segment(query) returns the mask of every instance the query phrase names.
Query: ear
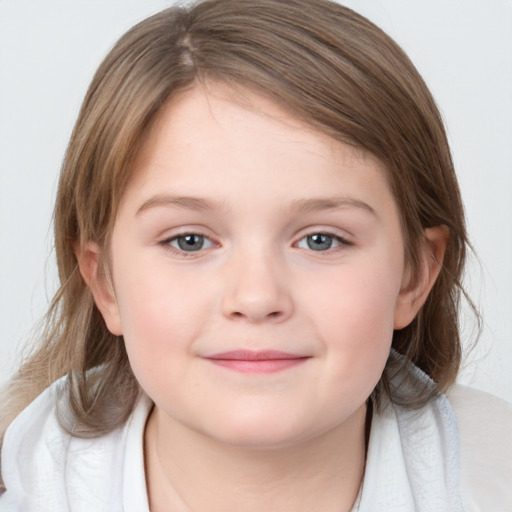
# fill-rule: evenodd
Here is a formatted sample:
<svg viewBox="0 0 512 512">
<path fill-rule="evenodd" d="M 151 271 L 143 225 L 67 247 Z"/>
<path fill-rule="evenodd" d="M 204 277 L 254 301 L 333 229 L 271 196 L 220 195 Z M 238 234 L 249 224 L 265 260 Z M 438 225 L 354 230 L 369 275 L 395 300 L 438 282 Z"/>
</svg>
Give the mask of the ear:
<svg viewBox="0 0 512 512">
<path fill-rule="evenodd" d="M 89 242 L 82 246 L 75 244 L 75 253 L 78 263 L 81 275 L 85 282 L 92 292 L 95 303 L 102 315 L 109 331 L 113 334 L 118 336 L 122 335 L 122 325 L 119 310 L 111 282 L 105 274 L 100 263 L 101 250 L 98 244 L 93 242 Z"/>
<path fill-rule="evenodd" d="M 441 269 L 449 234 L 447 226 L 436 226 L 425 230 L 425 242 L 421 250 L 419 274 L 416 280 L 411 284 L 410 277 L 404 276 L 402 287 L 398 297 L 395 309 L 394 324 L 395 330 L 404 328 L 411 323 L 425 302 L 438 276 Z"/>
</svg>

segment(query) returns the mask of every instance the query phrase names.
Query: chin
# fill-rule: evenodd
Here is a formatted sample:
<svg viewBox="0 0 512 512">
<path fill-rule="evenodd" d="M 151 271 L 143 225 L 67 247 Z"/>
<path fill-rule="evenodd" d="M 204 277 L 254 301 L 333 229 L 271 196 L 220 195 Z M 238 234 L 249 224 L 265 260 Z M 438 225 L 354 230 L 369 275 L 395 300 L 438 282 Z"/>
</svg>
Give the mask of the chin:
<svg viewBox="0 0 512 512">
<path fill-rule="evenodd" d="M 252 414 L 242 417 L 236 417 L 224 418 L 222 425 L 217 425 L 209 430 L 208 435 L 225 445 L 252 450 L 270 450 L 288 448 L 304 443 L 313 438 L 319 437 L 331 428 L 330 426 L 310 425 L 308 421 L 297 419 L 293 421 L 291 415 L 280 414 L 256 415 Z"/>
<path fill-rule="evenodd" d="M 306 439 L 296 433 L 279 433 L 266 428 L 271 431 L 264 432 L 260 431 L 256 432 L 231 433 L 220 438 L 217 440 L 228 446 L 254 451 L 269 451 L 290 448 L 303 443 Z"/>
</svg>

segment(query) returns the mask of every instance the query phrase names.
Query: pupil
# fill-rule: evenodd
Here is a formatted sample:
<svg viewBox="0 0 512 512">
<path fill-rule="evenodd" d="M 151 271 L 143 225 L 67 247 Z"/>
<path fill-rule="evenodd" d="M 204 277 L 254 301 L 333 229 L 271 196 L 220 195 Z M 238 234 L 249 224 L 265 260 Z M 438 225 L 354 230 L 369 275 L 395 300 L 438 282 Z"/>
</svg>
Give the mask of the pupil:
<svg viewBox="0 0 512 512">
<path fill-rule="evenodd" d="M 307 240 L 308 246 L 310 249 L 318 251 L 330 249 L 332 245 L 333 240 L 331 236 L 324 234 L 316 234 L 308 236 Z"/>
<path fill-rule="evenodd" d="M 178 244 L 180 248 L 185 251 L 191 251 L 200 250 L 202 247 L 204 242 L 203 237 L 199 235 L 195 235 L 191 234 L 192 235 L 185 235 L 178 238 Z"/>
</svg>

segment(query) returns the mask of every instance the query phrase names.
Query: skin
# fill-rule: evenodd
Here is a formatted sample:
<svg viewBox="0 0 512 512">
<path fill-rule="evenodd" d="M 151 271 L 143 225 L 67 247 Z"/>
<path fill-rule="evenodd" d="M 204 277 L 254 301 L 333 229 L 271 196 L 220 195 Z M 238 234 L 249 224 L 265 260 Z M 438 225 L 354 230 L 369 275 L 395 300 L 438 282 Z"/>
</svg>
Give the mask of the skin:
<svg viewBox="0 0 512 512">
<path fill-rule="evenodd" d="M 152 511 L 271 511 L 351 510 L 364 472 L 366 400 L 381 376 L 389 352 L 393 330 L 408 325 L 424 302 L 437 276 L 444 249 L 445 237 L 442 228 L 427 229 L 422 273 L 412 286 L 408 279 L 399 213 L 380 162 L 373 156 L 336 141 L 294 119 L 279 106 L 250 92 L 209 84 L 178 94 L 165 106 L 138 155 L 133 176 L 122 199 L 113 230 L 110 251 L 112 266 L 111 284 L 97 271 L 102 249 L 92 242 L 77 251 L 80 267 L 111 332 L 124 337 L 132 368 L 142 388 L 156 403 L 144 433 L 148 491 Z M 298 364 L 275 372 L 241 372 L 214 363 L 212 355 L 235 350 L 278 350 L 304 359 Z M 199 240 L 192 251 L 185 251 L 187 241 Z M 183 238 L 195 234 L 202 239 Z"/>
</svg>

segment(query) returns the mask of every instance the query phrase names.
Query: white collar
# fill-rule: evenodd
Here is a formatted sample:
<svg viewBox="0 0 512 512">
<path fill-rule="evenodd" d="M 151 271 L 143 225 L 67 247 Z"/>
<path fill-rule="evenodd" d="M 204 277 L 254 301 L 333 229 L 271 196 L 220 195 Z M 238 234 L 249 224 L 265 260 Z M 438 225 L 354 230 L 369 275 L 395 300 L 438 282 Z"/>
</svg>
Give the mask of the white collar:
<svg viewBox="0 0 512 512">
<path fill-rule="evenodd" d="M 412 410 L 389 402 L 385 404 L 381 413 L 373 416 L 363 485 L 357 510 L 364 512 L 463 512 L 463 506 L 461 501 L 459 459 L 459 444 L 457 426 L 453 411 L 445 395 L 440 395 L 435 399 L 430 401 L 420 409 Z M 391 356 L 403 361 L 401 374 L 396 376 L 392 385 L 402 393 L 407 391 L 407 386 L 418 384 L 433 387 L 433 383 L 423 372 L 393 352 Z M 406 379 L 403 372 L 408 373 Z"/>
</svg>

